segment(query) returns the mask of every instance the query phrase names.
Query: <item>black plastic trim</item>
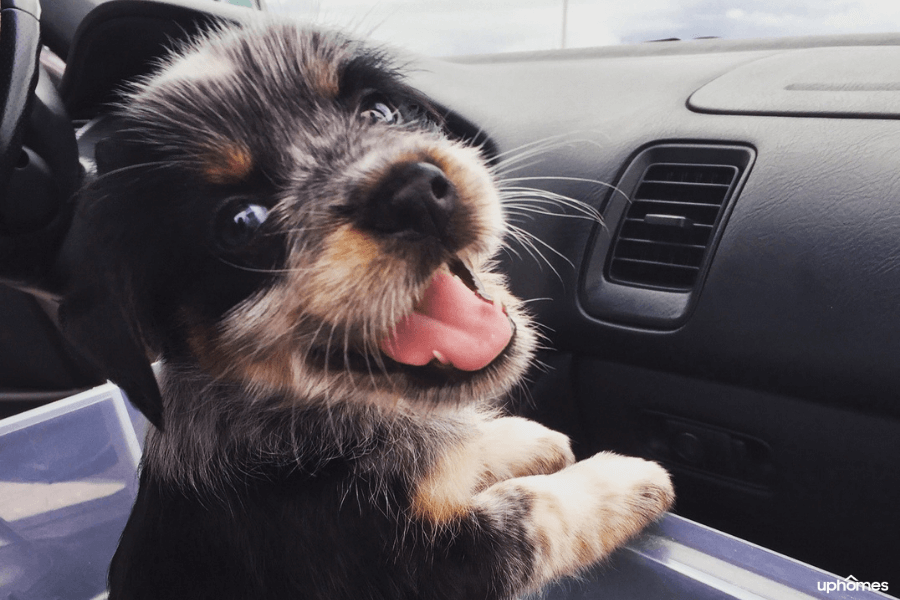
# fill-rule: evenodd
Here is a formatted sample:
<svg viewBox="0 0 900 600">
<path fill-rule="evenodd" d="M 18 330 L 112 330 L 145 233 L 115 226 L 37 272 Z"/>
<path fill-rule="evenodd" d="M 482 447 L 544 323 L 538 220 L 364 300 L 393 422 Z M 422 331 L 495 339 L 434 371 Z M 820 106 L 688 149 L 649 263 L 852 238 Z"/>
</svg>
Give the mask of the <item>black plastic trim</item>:
<svg viewBox="0 0 900 600">
<path fill-rule="evenodd" d="M 605 321 L 653 329 L 676 329 L 687 320 L 699 294 L 725 224 L 755 159 L 755 150 L 744 145 L 686 144 L 669 143 L 651 146 L 638 153 L 627 168 L 615 187 L 626 194 L 627 198 L 620 194 L 611 195 L 604 213 L 605 227 L 596 227 L 590 244 L 582 281 L 580 300 L 585 313 Z M 649 166 L 654 163 L 673 163 L 689 165 L 712 164 L 735 166 L 741 171 L 721 210 L 693 288 L 684 290 L 662 289 L 612 281 L 607 273 L 608 258 L 637 187 Z"/>
</svg>

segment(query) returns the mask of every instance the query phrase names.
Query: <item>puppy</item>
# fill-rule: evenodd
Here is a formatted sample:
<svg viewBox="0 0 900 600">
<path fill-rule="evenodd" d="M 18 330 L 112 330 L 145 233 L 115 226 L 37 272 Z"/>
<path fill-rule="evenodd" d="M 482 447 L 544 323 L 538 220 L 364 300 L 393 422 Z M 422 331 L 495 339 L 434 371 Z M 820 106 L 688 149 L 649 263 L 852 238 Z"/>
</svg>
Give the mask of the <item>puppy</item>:
<svg viewBox="0 0 900 600">
<path fill-rule="evenodd" d="M 62 310 L 63 328 L 154 423 L 146 441 L 139 494 L 110 569 L 110 600 L 512 598 L 601 560 L 669 507 L 674 497 L 667 473 L 654 463 L 604 453 L 575 464 L 567 437 L 533 422 L 501 414 L 495 407 L 522 377 L 535 348 L 534 326 L 490 265 L 504 238 L 504 214 L 492 174 L 479 150 L 451 136 L 431 102 L 405 84 L 385 55 L 342 36 L 282 22 L 215 29 L 171 56 L 159 71 L 131 89 L 119 112 L 122 128 L 97 149 L 98 176 L 83 189 L 68 247 L 70 281 Z M 162 358 L 159 386 L 148 366 L 148 355 Z"/>
</svg>

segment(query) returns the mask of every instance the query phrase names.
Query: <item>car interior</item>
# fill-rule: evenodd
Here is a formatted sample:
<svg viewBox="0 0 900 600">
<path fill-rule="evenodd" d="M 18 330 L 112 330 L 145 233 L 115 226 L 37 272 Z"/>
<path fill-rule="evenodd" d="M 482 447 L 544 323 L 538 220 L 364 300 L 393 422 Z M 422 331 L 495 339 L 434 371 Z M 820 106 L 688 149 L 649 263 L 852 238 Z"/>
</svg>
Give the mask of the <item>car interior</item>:
<svg viewBox="0 0 900 600">
<path fill-rule="evenodd" d="M 677 496 L 674 513 L 831 572 L 863 581 L 888 581 L 900 571 L 900 221 L 900 33 L 743 40 L 674 40 L 593 48 L 440 58 L 405 55 L 412 66 L 407 79 L 441 106 L 453 133 L 481 145 L 496 173 L 514 233 L 499 258 L 515 293 L 528 301 L 546 339 L 528 381 L 508 407 L 569 435 L 580 458 L 605 449 L 659 461 L 673 474 Z M 10 416 L 103 383 L 101 376 L 61 337 L 56 324 L 58 254 L 80 180 L 92 169 L 94 145 L 117 127 L 110 113 L 124 84 L 148 72 L 172 44 L 220 19 L 246 20 L 252 9 L 199 0 L 2 0 L 0 166 L 0 314 L 0 417 Z"/>
</svg>

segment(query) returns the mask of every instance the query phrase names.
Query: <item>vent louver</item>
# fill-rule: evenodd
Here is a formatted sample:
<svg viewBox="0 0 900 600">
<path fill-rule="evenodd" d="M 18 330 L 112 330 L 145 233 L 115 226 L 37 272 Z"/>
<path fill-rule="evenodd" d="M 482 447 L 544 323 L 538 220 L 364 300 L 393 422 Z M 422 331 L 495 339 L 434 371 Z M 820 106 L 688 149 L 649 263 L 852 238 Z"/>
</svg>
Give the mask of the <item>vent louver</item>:
<svg viewBox="0 0 900 600">
<path fill-rule="evenodd" d="M 717 226 L 740 173 L 736 166 L 709 164 L 657 163 L 648 166 L 637 186 L 616 240 L 609 265 L 608 275 L 610 280 L 627 284 L 677 290 L 691 289 L 697 281 Z"/>
</svg>

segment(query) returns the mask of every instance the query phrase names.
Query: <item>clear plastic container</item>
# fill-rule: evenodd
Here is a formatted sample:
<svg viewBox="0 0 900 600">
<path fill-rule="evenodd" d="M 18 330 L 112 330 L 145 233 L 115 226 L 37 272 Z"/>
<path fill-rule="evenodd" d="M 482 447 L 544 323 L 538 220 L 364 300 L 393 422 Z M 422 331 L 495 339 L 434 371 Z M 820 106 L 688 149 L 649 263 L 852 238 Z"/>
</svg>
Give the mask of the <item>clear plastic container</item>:
<svg viewBox="0 0 900 600">
<path fill-rule="evenodd" d="M 107 569 L 137 492 L 137 471 L 146 421 L 130 407 L 119 388 L 109 384 L 57 402 L 0 421 L 0 600 L 89 600 L 105 598 Z"/>
<path fill-rule="evenodd" d="M 129 405 L 121 390 L 110 384 L 0 422 L 0 600 L 104 600 L 108 566 L 137 493 L 137 473 L 147 421 Z M 883 594 L 862 589 L 875 583 L 835 576 L 770 551 L 674 515 L 668 515 L 610 558 L 580 577 L 550 587 L 539 596 L 543 600 L 636 600 L 675 599 L 696 600 L 823 599 L 836 600 L 889 598 Z M 900 580 L 883 583 L 900 586 Z"/>
</svg>

